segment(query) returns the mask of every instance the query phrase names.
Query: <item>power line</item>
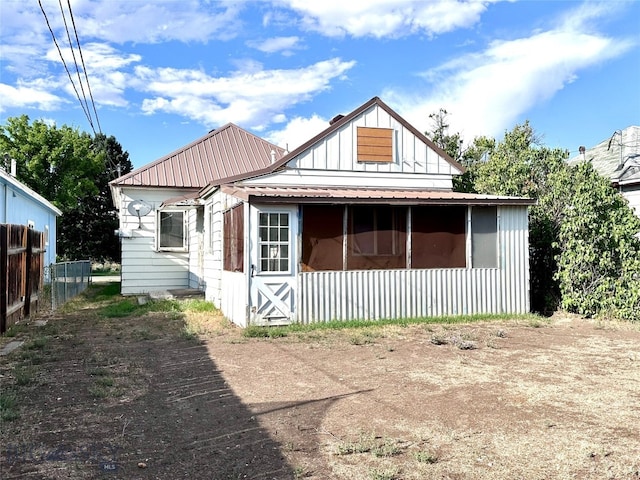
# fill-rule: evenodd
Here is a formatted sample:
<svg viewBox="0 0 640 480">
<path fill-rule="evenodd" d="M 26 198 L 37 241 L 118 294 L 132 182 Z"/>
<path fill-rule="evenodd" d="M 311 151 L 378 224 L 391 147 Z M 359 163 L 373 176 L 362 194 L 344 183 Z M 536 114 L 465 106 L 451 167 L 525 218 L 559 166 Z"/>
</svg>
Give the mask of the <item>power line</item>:
<svg viewBox="0 0 640 480">
<path fill-rule="evenodd" d="M 102 133 L 101 127 L 95 103 L 90 85 L 86 67 L 83 56 L 78 35 L 73 14 L 72 12 L 70 0 L 67 0 L 68 7 L 71 20 L 78 48 L 79 54 L 81 60 L 86 82 L 94 113 L 99 132 Z M 75 56 L 74 59 L 75 62 Z"/>
<path fill-rule="evenodd" d="M 90 113 L 88 109 L 82 101 L 80 95 L 74 82 L 72 76 L 66 63 L 60 47 L 57 41 L 54 33 L 47 16 L 43 6 L 41 0 L 38 0 L 39 5 L 46 22 L 48 28 L 52 37 L 54 43 L 57 49 L 63 65 L 74 90 L 77 98 L 87 118 L 92 130 L 95 136 L 96 133 Z"/>
</svg>

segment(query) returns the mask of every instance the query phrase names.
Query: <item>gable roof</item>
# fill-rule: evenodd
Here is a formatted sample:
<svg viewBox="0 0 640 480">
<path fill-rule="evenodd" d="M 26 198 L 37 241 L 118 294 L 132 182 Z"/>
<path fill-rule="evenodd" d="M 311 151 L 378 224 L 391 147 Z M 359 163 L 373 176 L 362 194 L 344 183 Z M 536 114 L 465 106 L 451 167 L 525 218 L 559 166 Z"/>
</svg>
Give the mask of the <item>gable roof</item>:
<svg viewBox="0 0 640 480">
<path fill-rule="evenodd" d="M 373 106 L 376 105 L 383 109 L 392 117 L 407 129 L 413 133 L 416 137 L 426 144 L 445 160 L 455 168 L 462 172 L 466 171 L 464 167 L 453 159 L 443 150 L 439 147 L 387 105 L 378 97 L 373 98 L 345 116 L 337 115 L 326 129 L 286 155 L 273 165 L 271 169 L 275 169 L 285 164 L 313 145 L 330 135 L 355 118 Z"/>
<path fill-rule="evenodd" d="M 58 216 L 62 215 L 62 211 L 46 199 L 13 176 L 7 172 L 2 168 L 0 168 L 0 183 L 7 185 L 11 185 L 13 188 L 42 206 L 45 209 Z"/>
<path fill-rule="evenodd" d="M 272 152 L 274 152 L 276 162 L 286 154 L 284 149 L 256 136 L 232 123 L 228 123 L 197 140 L 151 163 L 130 172 L 110 182 L 112 186 L 168 187 L 185 188 L 202 188 L 209 184 L 232 177 L 250 175 L 257 170 L 265 169 L 272 164 Z"/>
<path fill-rule="evenodd" d="M 640 126 L 630 126 L 624 129 L 616 131 L 611 137 L 588 149 L 584 153 L 570 159 L 568 164 L 576 164 L 583 161 L 591 162 L 595 170 L 603 176 L 610 179 L 614 185 L 636 183 L 640 184 Z"/>
</svg>

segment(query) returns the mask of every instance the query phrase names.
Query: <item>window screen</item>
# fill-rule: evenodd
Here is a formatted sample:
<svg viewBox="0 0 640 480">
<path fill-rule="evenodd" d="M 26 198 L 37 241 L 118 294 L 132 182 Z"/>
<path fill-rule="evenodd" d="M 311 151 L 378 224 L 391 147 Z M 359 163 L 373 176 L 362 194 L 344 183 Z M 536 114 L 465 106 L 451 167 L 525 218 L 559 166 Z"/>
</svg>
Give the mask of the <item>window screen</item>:
<svg viewBox="0 0 640 480">
<path fill-rule="evenodd" d="M 289 272 L 289 213 L 267 213 L 263 212 L 259 214 L 259 260 L 261 272 Z"/>
<path fill-rule="evenodd" d="M 472 267 L 477 268 L 498 268 L 497 227 L 497 207 L 473 207 L 471 212 L 472 248 Z"/>
<path fill-rule="evenodd" d="M 243 204 L 240 204 L 223 213 L 223 267 L 225 271 L 242 272 L 244 263 L 244 211 Z"/>
<path fill-rule="evenodd" d="M 345 210 L 343 206 L 327 206 L 305 205 L 303 209 L 302 232 L 302 271 L 343 270 L 343 218 Z"/>
<path fill-rule="evenodd" d="M 379 206 L 353 206 L 348 209 L 349 215 L 348 223 L 349 227 L 348 236 L 347 268 L 351 270 L 356 269 L 379 269 L 402 268 L 406 267 L 405 245 L 406 241 L 406 215 L 407 209 L 403 207 Z"/>
<path fill-rule="evenodd" d="M 181 211 L 159 211 L 159 249 L 176 250 L 186 249 L 186 240 L 184 218 L 185 212 Z"/>
<path fill-rule="evenodd" d="M 466 268 L 466 245 L 465 230 L 467 209 L 463 206 L 453 206 L 449 207 L 437 206 L 412 207 L 412 231 L 411 268 Z"/>
</svg>

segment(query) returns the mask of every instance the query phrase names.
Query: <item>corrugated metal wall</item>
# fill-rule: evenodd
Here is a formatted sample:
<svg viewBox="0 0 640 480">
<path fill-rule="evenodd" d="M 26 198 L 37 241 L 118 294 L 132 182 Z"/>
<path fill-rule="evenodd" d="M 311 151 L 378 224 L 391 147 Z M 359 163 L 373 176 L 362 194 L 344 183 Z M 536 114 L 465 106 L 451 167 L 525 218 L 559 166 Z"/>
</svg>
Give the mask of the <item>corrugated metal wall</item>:
<svg viewBox="0 0 640 480">
<path fill-rule="evenodd" d="M 499 212 L 500 268 L 399 270 L 339 271 L 309 272 L 301 273 L 298 278 L 298 300 L 297 321 L 304 323 L 335 320 L 401 318 L 488 313 L 527 313 L 529 308 L 528 223 L 526 207 L 500 207 Z"/>
</svg>

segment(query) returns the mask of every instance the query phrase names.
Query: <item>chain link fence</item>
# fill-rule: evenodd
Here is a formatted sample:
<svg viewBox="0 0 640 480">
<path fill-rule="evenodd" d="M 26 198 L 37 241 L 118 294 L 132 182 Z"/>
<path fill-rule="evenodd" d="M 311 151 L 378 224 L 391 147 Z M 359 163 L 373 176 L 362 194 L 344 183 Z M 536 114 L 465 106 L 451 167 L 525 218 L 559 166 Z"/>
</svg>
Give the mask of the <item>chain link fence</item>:
<svg viewBox="0 0 640 480">
<path fill-rule="evenodd" d="M 69 300 L 83 292 L 89 286 L 91 279 L 91 262 L 87 260 L 78 261 L 64 262 L 52 264 L 45 269 L 45 292 L 49 290 L 48 294 L 43 294 L 43 301 L 46 302 L 48 296 L 50 300 L 50 310 L 55 310 Z"/>
</svg>

